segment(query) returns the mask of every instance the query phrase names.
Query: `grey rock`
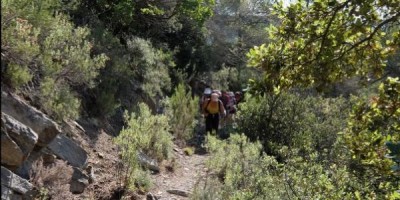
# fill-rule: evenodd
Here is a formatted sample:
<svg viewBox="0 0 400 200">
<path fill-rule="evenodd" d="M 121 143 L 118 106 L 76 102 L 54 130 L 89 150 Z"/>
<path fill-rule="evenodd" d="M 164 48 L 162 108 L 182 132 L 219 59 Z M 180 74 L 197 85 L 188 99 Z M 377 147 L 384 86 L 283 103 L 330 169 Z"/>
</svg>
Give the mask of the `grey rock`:
<svg viewBox="0 0 400 200">
<path fill-rule="evenodd" d="M 58 135 L 48 146 L 48 147 L 55 155 L 68 162 L 71 166 L 76 167 L 82 168 L 83 167 L 87 164 L 87 152 L 81 147 L 72 140 L 67 137 L 63 135 Z"/>
<path fill-rule="evenodd" d="M 1 164 L 5 164 L 4 165 L 17 167 L 21 165 L 23 163 L 24 159 L 24 155 L 22 151 L 18 145 L 9 137 L 7 133 L 5 133 L 2 129 L 1 134 Z"/>
<path fill-rule="evenodd" d="M 14 193 L 13 192 L 11 189 L 3 185 L 1 187 L 1 199 L 4 200 L 10 200 Z"/>
<path fill-rule="evenodd" d="M 32 199 L 30 198 L 23 198 L 23 196 L 19 194 L 14 193 L 11 189 L 5 186 L 2 186 L 1 189 L 1 199 L 4 200 L 15 200 Z"/>
<path fill-rule="evenodd" d="M 137 154 L 137 158 L 140 165 L 149 169 L 153 171 L 158 172 L 160 171 L 160 169 L 156 160 L 149 157 L 147 155 L 140 151 L 138 151 Z"/>
<path fill-rule="evenodd" d="M 6 131 L 7 135 L 11 137 L 13 141 L 17 144 L 22 151 L 24 155 L 24 158 L 28 157 L 30 153 L 33 149 L 38 140 L 38 136 L 32 129 L 28 127 L 16 120 L 12 117 L 4 113 L 1 113 L 1 125 L 3 130 Z"/>
<path fill-rule="evenodd" d="M 167 192 L 173 194 L 185 197 L 189 197 L 190 195 L 190 193 L 186 191 L 175 189 L 170 189 L 172 190 L 167 190 Z"/>
<path fill-rule="evenodd" d="M 85 189 L 89 184 L 89 177 L 85 174 L 78 168 L 74 167 L 74 171 L 70 182 L 70 192 L 74 194 L 79 194 L 83 193 Z"/>
<path fill-rule="evenodd" d="M 17 96 L 6 92 L 2 91 L 2 99 L 1 103 L 2 111 L 3 112 L 11 116 L 23 124 L 29 127 L 35 132 L 37 133 L 38 137 L 37 145 L 44 147 L 54 139 L 61 131 L 57 123 L 50 119 L 43 113 L 35 108 L 29 105 Z"/>
<path fill-rule="evenodd" d="M 28 194 L 33 191 L 33 185 L 27 181 L 27 180 L 20 177 L 12 172 L 6 168 L 2 166 L 1 167 L 1 181 L 2 187 L 5 186 L 14 191 L 21 194 Z"/>
</svg>

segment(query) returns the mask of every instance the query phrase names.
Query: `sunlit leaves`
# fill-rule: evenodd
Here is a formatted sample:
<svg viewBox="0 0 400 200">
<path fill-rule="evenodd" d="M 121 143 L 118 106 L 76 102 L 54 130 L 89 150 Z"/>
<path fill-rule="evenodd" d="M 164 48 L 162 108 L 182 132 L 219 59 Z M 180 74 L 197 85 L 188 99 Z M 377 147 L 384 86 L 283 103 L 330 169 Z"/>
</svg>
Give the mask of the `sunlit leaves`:
<svg viewBox="0 0 400 200">
<path fill-rule="evenodd" d="M 271 79 L 279 80 L 283 77 L 292 81 L 269 81 L 273 84 L 280 85 L 282 89 L 298 86 L 306 86 L 313 85 L 319 87 L 354 76 L 369 76 L 378 77 L 382 74 L 386 58 L 395 49 L 386 47 L 382 42 L 384 37 L 383 26 L 389 27 L 399 19 L 398 7 L 393 6 L 388 2 L 384 2 L 385 6 L 378 7 L 374 1 L 331 1 L 319 0 L 309 4 L 308 8 L 304 3 L 293 4 L 286 8 L 275 6 L 275 13 L 283 20 L 279 26 L 272 26 L 268 28 L 271 43 L 259 48 L 255 48 L 248 53 L 249 66 L 262 68 Z M 384 17 L 377 14 L 384 10 L 393 13 Z M 395 42 L 395 37 L 391 37 L 388 43 Z M 270 86 L 269 88 L 277 88 Z"/>
<path fill-rule="evenodd" d="M 394 164 L 392 160 L 385 158 L 385 155 L 388 153 L 384 145 L 387 140 L 390 143 L 398 143 L 400 139 L 400 83 L 399 78 L 389 78 L 379 85 L 379 95 L 371 98 L 369 102 L 361 102 L 356 105 L 350 116 L 351 118 L 348 123 L 348 127 L 343 136 L 352 154 L 352 158 L 361 165 L 368 171 L 378 176 L 383 176 L 379 182 L 389 184 L 387 190 L 393 189 L 395 182 L 391 181 L 390 177 L 392 176 L 391 168 Z"/>
</svg>

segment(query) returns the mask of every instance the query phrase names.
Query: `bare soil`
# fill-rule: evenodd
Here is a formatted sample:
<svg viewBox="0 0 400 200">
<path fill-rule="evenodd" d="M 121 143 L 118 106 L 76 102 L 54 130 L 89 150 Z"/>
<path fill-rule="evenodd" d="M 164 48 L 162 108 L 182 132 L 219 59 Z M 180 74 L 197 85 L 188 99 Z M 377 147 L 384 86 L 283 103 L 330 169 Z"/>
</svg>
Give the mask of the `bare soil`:
<svg viewBox="0 0 400 200">
<path fill-rule="evenodd" d="M 94 178 L 94 182 L 89 185 L 82 194 L 71 194 L 69 199 L 87 199 L 91 200 L 98 199 L 102 200 L 135 199 L 146 199 L 148 195 L 152 195 L 160 200 L 174 200 L 189 199 L 189 197 L 169 193 L 167 190 L 177 190 L 186 192 L 190 195 L 195 185 L 205 177 L 207 170 L 205 166 L 205 162 L 208 156 L 203 149 L 193 147 L 195 153 L 191 155 L 186 155 L 183 149 L 175 145 L 173 153 L 175 158 L 171 161 L 160 163 L 160 172 L 151 175 L 151 179 L 152 185 L 150 191 L 142 192 L 138 191 L 134 192 L 125 190 L 122 184 L 122 173 L 119 171 L 121 163 L 119 156 L 118 148 L 112 141 L 114 137 L 106 133 L 104 130 L 95 128 L 85 127 L 86 133 L 72 136 L 73 139 L 78 142 L 88 152 L 88 164 L 93 170 Z"/>
<path fill-rule="evenodd" d="M 168 190 L 176 190 L 185 192 L 190 195 L 192 192 L 196 184 L 197 184 L 204 179 L 208 168 L 205 167 L 205 162 L 207 158 L 207 154 L 201 153 L 197 153 L 190 155 L 186 155 L 183 150 L 176 146 L 174 149 L 175 162 L 176 162 L 172 172 L 168 167 L 163 167 L 162 171 L 158 174 L 152 175 L 154 185 L 149 192 L 158 198 L 156 199 L 169 200 L 179 200 L 188 199 L 190 198 L 179 195 L 169 193 Z"/>
</svg>

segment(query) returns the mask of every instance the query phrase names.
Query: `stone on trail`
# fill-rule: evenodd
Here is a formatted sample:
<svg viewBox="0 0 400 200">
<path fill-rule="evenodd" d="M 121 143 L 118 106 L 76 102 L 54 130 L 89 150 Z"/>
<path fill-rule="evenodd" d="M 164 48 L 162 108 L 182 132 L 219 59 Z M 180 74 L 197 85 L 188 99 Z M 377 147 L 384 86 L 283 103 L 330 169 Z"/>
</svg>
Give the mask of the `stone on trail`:
<svg viewBox="0 0 400 200">
<path fill-rule="evenodd" d="M 189 197 L 190 196 L 190 192 L 185 191 L 176 189 L 170 189 L 172 190 L 167 190 L 167 192 L 173 194 L 185 197 Z"/>
</svg>

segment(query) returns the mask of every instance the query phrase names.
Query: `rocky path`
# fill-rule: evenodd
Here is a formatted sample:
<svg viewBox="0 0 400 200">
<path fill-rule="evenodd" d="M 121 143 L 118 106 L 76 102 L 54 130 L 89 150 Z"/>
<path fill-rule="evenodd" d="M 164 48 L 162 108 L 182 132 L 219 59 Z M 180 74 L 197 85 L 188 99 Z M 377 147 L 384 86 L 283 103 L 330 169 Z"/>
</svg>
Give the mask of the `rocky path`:
<svg viewBox="0 0 400 200">
<path fill-rule="evenodd" d="M 200 154 L 186 155 L 181 148 L 176 147 L 174 148 L 175 164 L 174 171 L 170 171 L 164 168 L 161 172 L 152 176 L 153 182 L 153 186 L 150 192 L 155 198 L 152 199 L 165 200 L 174 200 L 189 199 L 188 195 L 189 196 L 192 192 L 195 186 L 199 181 L 203 180 L 206 174 L 207 168 L 206 169 L 205 164 L 208 154 Z"/>
</svg>

